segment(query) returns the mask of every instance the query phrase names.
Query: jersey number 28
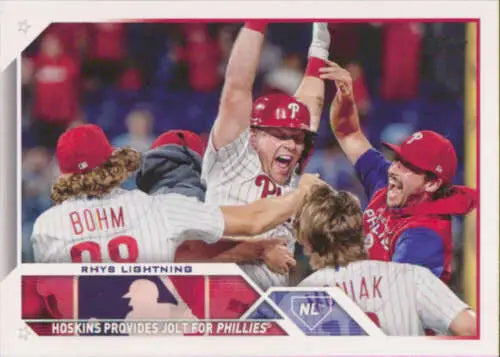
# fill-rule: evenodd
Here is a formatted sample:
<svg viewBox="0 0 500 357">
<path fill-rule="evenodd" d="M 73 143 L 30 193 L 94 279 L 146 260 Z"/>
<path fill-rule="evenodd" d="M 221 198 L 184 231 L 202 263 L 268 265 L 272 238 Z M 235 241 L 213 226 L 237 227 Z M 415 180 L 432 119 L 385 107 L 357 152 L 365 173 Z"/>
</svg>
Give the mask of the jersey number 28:
<svg viewBox="0 0 500 357">
<path fill-rule="evenodd" d="M 107 250 L 111 261 L 118 263 L 131 263 L 136 262 L 138 255 L 138 245 L 136 240 L 129 236 L 118 236 L 110 240 L 107 245 Z M 84 251 L 87 252 L 90 257 L 90 262 L 95 263 L 102 262 L 101 246 L 97 243 L 92 241 L 87 241 L 76 244 L 72 247 L 70 251 L 72 262 L 78 263 L 82 263 L 82 256 Z M 120 247 L 125 247 L 127 251 L 127 256 L 123 258 L 120 254 Z"/>
</svg>

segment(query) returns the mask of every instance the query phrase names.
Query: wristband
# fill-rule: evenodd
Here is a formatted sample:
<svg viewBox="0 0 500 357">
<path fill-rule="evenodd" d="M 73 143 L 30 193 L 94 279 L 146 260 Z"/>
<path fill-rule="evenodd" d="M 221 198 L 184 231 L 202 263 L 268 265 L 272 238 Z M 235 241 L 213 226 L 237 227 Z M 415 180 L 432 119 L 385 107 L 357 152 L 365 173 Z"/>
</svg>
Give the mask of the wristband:
<svg viewBox="0 0 500 357">
<path fill-rule="evenodd" d="M 264 34 L 265 30 L 266 30 L 267 22 L 262 20 L 251 20 L 245 22 L 244 27 L 261 33 Z"/>
<path fill-rule="evenodd" d="M 306 76 L 311 76 L 319 78 L 320 74 L 319 69 L 326 66 L 326 61 L 322 59 L 315 57 L 309 57 L 305 73 Z"/>
</svg>

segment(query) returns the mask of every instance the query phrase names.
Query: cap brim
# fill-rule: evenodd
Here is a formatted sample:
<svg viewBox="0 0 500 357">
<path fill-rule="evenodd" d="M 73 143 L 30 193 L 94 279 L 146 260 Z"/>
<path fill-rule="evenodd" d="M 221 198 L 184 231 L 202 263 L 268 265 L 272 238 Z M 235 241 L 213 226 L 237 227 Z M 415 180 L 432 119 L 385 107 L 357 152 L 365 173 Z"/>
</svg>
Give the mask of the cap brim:
<svg viewBox="0 0 500 357">
<path fill-rule="evenodd" d="M 401 149 L 400 146 L 399 146 L 392 144 L 384 142 L 382 142 L 382 145 L 388 148 L 393 151 L 398 155 L 402 154 L 401 153 Z"/>
<path fill-rule="evenodd" d="M 405 161 L 413 167 L 409 167 L 411 170 L 416 172 L 418 170 L 422 171 L 426 171 L 433 172 L 427 168 L 423 167 L 417 162 L 415 162 L 412 158 L 406 157 L 401 152 L 401 147 L 396 145 L 384 142 L 383 141 L 382 145 L 393 151 L 399 158 Z"/>
</svg>

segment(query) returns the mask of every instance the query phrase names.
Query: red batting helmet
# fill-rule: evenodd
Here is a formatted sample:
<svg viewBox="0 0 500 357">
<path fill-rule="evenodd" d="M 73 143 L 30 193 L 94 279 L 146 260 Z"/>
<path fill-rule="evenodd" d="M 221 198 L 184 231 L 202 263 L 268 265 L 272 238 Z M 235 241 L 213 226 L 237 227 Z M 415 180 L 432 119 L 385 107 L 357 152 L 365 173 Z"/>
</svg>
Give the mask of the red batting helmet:
<svg viewBox="0 0 500 357">
<path fill-rule="evenodd" d="M 254 127 L 284 127 L 304 130 L 310 133 L 310 114 L 308 109 L 305 105 L 294 98 L 285 94 L 271 94 L 269 95 L 261 96 L 254 101 L 251 115 L 250 125 Z"/>
</svg>

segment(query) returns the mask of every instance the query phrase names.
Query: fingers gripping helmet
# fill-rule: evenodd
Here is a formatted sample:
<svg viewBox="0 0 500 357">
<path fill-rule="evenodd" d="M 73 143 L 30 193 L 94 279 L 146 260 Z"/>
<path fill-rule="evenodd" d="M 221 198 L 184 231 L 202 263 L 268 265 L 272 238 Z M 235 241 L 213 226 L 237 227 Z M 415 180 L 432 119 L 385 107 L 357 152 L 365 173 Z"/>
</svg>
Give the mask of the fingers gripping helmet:
<svg viewBox="0 0 500 357">
<path fill-rule="evenodd" d="M 256 99 L 253 104 L 250 122 L 251 127 L 265 128 L 268 127 L 282 127 L 302 130 L 306 133 L 305 140 L 305 146 L 296 172 L 300 173 L 312 149 L 315 133 L 310 130 L 310 114 L 308 108 L 302 103 L 289 95 L 281 94 L 273 94 L 262 96 Z"/>
</svg>

